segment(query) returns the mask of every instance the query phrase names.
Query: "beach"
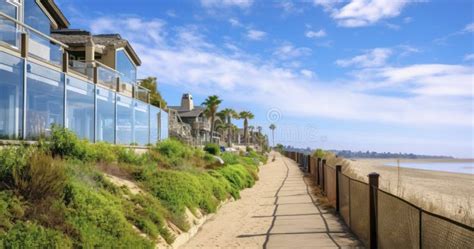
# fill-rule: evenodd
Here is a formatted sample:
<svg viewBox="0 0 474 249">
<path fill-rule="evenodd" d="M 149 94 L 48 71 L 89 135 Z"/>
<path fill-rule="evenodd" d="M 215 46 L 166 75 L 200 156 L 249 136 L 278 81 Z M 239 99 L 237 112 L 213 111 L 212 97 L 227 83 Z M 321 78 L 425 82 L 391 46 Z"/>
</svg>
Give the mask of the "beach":
<svg viewBox="0 0 474 249">
<path fill-rule="evenodd" d="M 379 184 L 380 188 L 405 199 L 419 206 L 428 211 L 439 214 L 472 226 L 474 223 L 474 174 L 454 173 L 441 171 L 427 170 L 389 166 L 385 166 L 387 163 L 396 162 L 396 159 L 350 159 L 351 170 L 362 178 L 367 179 L 367 175 L 372 172 L 376 172 L 380 174 Z M 409 162 L 410 163 L 468 162 L 470 160 L 442 159 L 412 159 L 408 160 L 401 160 L 401 164 Z"/>
</svg>

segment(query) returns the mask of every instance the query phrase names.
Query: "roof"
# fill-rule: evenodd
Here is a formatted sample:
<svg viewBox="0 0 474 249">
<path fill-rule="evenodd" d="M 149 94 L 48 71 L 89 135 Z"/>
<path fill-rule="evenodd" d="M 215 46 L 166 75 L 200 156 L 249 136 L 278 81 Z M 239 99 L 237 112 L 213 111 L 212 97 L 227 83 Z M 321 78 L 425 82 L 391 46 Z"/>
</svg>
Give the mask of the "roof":
<svg viewBox="0 0 474 249">
<path fill-rule="evenodd" d="M 199 106 L 195 106 L 193 110 L 183 110 L 182 111 L 181 106 L 168 106 L 168 108 L 173 109 L 177 111 L 180 117 L 184 118 L 197 117 L 201 115 L 205 110 L 205 107 Z"/>
<path fill-rule="evenodd" d="M 57 23 L 59 29 L 63 29 L 68 28 L 70 24 L 69 22 L 62 12 L 53 0 L 41 0 L 41 4 L 42 4 Z"/>
<path fill-rule="evenodd" d="M 74 29 L 62 29 L 60 30 L 53 30 L 51 36 L 54 38 L 66 44 L 71 47 L 85 47 L 91 38 L 94 43 L 98 45 L 107 46 L 111 46 L 116 49 L 120 48 L 124 48 L 130 56 L 136 65 L 141 65 L 142 62 L 128 41 L 124 39 L 118 34 L 105 34 L 93 35 L 89 32 L 84 30 Z"/>
</svg>

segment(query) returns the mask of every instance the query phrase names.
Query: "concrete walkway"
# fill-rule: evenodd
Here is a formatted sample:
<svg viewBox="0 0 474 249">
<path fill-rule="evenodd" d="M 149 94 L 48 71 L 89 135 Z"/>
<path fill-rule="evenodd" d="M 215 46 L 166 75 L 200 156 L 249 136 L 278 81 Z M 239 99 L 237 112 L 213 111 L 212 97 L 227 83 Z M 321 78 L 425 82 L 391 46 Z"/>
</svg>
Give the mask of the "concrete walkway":
<svg viewBox="0 0 474 249">
<path fill-rule="evenodd" d="M 302 173 L 295 162 L 276 154 L 276 160 L 260 168 L 260 179 L 255 186 L 242 192 L 242 199 L 229 203 L 220 209 L 217 214 L 206 223 L 198 234 L 182 248 L 349 248 L 360 247 L 360 243 L 350 234 L 337 216 L 333 215 L 331 210 L 325 210 L 318 205 L 317 198 L 311 194 L 311 188 L 306 184 Z"/>
</svg>

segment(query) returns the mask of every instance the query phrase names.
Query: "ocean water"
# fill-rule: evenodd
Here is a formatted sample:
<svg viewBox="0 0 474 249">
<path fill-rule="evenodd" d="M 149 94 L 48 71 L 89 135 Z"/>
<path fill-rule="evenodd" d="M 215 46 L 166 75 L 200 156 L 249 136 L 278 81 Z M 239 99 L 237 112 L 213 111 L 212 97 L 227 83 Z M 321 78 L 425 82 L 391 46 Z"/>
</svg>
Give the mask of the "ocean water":
<svg viewBox="0 0 474 249">
<path fill-rule="evenodd" d="M 409 168 L 421 169 L 426 170 L 440 171 L 456 173 L 474 174 L 474 162 L 404 162 L 400 162 L 400 167 Z M 397 162 L 390 162 L 383 165 L 397 167 Z"/>
</svg>

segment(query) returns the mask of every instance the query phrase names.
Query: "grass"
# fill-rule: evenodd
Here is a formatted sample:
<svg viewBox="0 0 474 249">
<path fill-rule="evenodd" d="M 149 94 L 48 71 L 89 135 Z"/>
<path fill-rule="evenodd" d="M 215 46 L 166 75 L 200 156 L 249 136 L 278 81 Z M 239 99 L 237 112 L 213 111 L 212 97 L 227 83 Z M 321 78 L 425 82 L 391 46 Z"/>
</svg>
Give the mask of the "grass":
<svg viewBox="0 0 474 249">
<path fill-rule="evenodd" d="M 104 143 L 91 144 L 78 138 L 69 131 L 53 126 L 52 137 L 47 141 L 41 141 L 38 145 L 13 147 L 0 150 L 0 248 L 108 248 L 112 247 L 127 248 L 154 248 L 157 242 L 162 238 L 171 245 L 176 236 L 168 227 L 169 221 L 185 232 L 190 228 L 186 214 L 187 209 L 194 213 L 211 213 L 216 211 L 221 202 L 231 197 L 239 198 L 239 193 L 242 189 L 253 186 L 258 177 L 258 165 L 262 162 L 266 161 L 266 157 L 252 151 L 245 155 L 221 154 L 225 164 L 221 166 L 208 152 L 188 146 L 173 140 L 168 140 L 154 146 L 147 152 L 140 155 L 129 149 Z M 133 181 L 142 191 L 133 195 L 128 189 L 116 186 L 107 179 L 106 174 Z"/>
</svg>

